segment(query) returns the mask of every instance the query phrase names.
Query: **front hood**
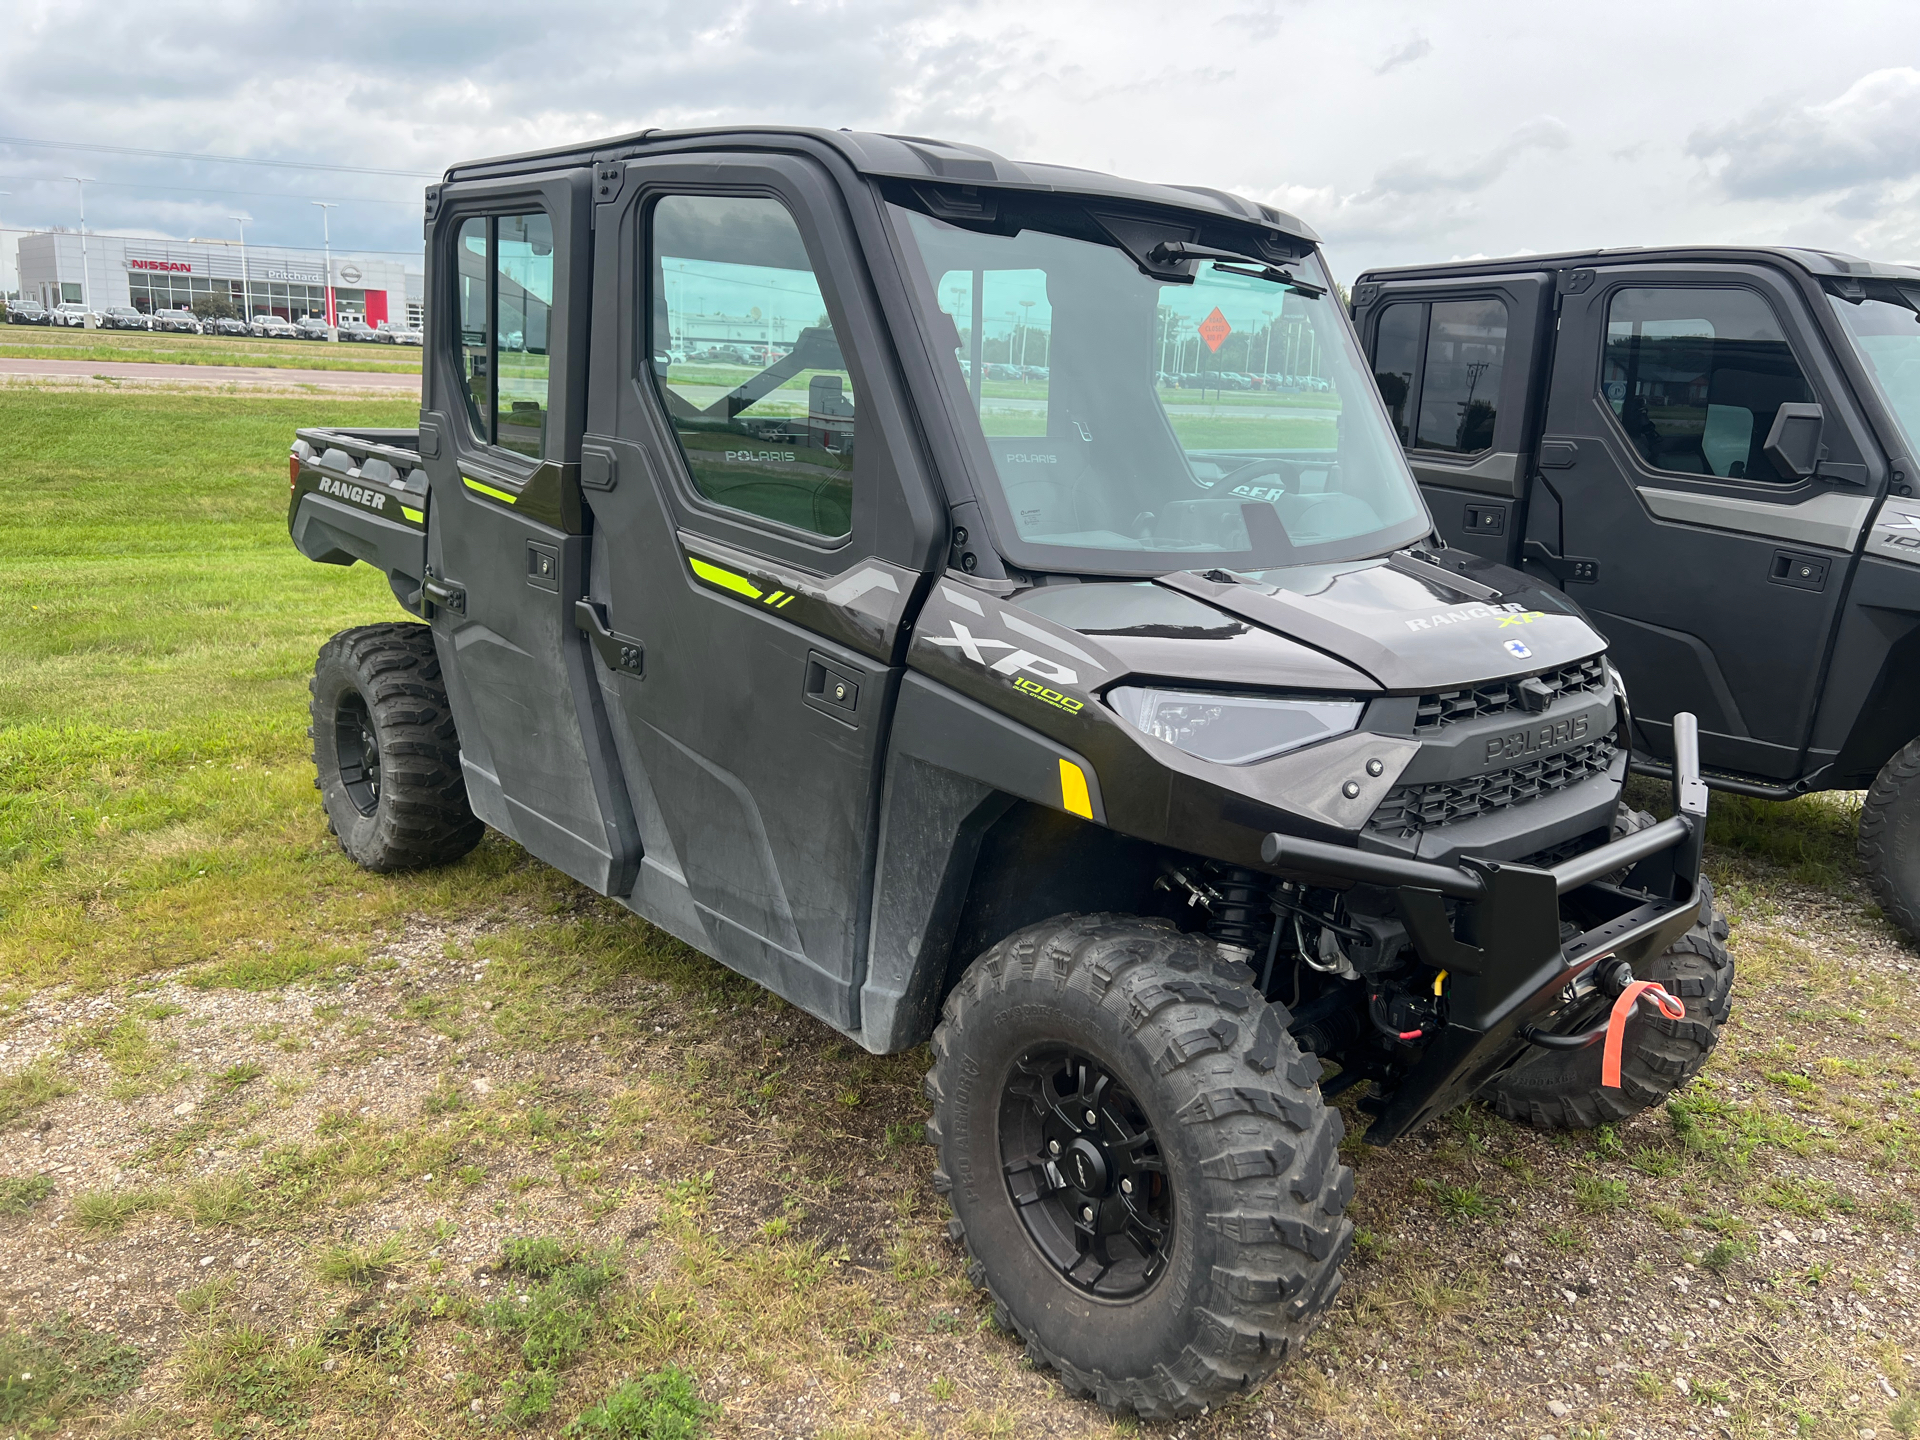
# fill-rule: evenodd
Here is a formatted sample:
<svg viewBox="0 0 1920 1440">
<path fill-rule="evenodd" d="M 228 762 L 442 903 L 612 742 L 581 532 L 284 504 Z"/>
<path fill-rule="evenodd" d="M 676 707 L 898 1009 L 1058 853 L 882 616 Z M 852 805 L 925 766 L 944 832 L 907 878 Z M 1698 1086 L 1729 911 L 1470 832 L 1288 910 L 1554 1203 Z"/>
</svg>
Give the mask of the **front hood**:
<svg viewBox="0 0 1920 1440">
<path fill-rule="evenodd" d="M 1606 644 L 1563 595 L 1505 567 L 1448 556 L 1459 572 L 1401 552 L 1389 557 L 1338 566 L 1299 567 L 1240 575 L 1216 571 L 1171 573 L 1157 582 L 1346 662 L 1388 691 L 1413 692 L 1536 673 L 1599 653 Z"/>
</svg>

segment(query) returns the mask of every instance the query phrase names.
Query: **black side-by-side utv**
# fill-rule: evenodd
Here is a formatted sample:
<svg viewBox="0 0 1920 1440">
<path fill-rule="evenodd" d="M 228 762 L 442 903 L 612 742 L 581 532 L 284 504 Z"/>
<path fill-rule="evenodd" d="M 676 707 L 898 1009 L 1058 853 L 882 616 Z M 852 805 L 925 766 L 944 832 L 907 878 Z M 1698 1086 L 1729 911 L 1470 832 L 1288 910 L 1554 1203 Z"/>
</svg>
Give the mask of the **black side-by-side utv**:
<svg viewBox="0 0 1920 1440">
<path fill-rule="evenodd" d="M 1352 1089 L 1379 1145 L 1476 1096 L 1536 1126 L 1590 1126 L 1656 1104 L 1700 1069 L 1729 1010 L 1732 969 L 1699 864 L 1706 806 L 1687 716 L 1675 717 L 1675 815 L 1662 822 L 1620 808 L 1631 716 L 1600 639 L 1562 591 L 1439 542 L 1306 225 L 1235 196 L 1008 161 L 974 147 L 842 131 L 667 131 L 453 168 L 427 193 L 428 328 L 418 431 L 301 430 L 292 450 L 289 524 L 299 550 L 321 563 L 374 565 L 416 621 L 348 630 L 323 647 L 312 685 L 312 735 L 322 801 L 347 855 L 376 872 L 455 861 L 490 828 L 880 1053 L 932 1042 L 929 1127 L 953 1228 L 1004 1319 L 1074 1392 L 1155 1418 L 1192 1413 L 1260 1380 L 1298 1345 L 1338 1292 L 1352 1188 L 1334 1096 Z"/>
</svg>

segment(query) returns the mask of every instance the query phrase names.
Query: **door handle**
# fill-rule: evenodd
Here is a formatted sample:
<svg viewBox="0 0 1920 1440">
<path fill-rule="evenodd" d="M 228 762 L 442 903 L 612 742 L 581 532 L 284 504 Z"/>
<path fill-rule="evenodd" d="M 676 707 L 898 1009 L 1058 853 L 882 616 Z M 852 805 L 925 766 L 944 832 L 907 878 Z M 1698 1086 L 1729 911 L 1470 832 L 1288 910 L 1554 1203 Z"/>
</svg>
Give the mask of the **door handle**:
<svg viewBox="0 0 1920 1440">
<path fill-rule="evenodd" d="M 1539 565 L 1562 583 L 1598 583 L 1600 564 L 1597 559 L 1557 555 L 1539 540 L 1526 540 L 1522 548 L 1522 557 Z"/>
<path fill-rule="evenodd" d="M 594 649 L 610 670 L 639 679 L 644 678 L 645 646 L 641 640 L 617 634 L 609 627 L 601 605 L 591 600 L 583 598 L 576 601 L 574 609 L 575 626 L 586 634 Z"/>
</svg>

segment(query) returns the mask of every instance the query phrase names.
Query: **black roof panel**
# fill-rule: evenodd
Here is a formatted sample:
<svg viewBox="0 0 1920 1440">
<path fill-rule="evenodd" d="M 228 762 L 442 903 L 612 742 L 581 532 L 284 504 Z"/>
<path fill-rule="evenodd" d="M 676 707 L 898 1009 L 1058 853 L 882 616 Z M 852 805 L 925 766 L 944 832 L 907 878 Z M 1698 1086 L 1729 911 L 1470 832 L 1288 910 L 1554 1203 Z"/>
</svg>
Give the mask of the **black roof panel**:
<svg viewBox="0 0 1920 1440">
<path fill-rule="evenodd" d="M 756 126 L 676 130 L 652 129 L 597 141 L 457 164 L 446 169 L 444 180 L 480 179 L 633 158 L 651 150 L 725 147 L 742 149 L 793 148 L 796 141 L 829 147 L 864 175 L 1113 199 L 1207 213 L 1232 220 L 1268 226 L 1317 244 L 1318 234 L 1296 216 L 1224 191 L 1199 187 L 1153 184 L 1072 167 L 1012 161 L 976 145 L 920 137 L 806 127 Z"/>
</svg>

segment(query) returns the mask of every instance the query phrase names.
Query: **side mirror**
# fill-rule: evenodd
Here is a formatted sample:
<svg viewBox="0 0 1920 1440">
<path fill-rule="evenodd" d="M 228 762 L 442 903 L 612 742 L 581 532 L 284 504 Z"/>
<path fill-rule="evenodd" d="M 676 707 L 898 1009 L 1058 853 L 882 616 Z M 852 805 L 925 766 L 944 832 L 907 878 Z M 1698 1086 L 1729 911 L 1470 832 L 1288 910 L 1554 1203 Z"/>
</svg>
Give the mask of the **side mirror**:
<svg viewBox="0 0 1920 1440">
<path fill-rule="evenodd" d="M 1782 480 L 1805 479 L 1813 474 L 1820 456 L 1820 440 L 1824 419 L 1822 407 L 1814 403 L 1784 403 L 1779 406 L 1763 447 L 1763 453 Z"/>
</svg>

